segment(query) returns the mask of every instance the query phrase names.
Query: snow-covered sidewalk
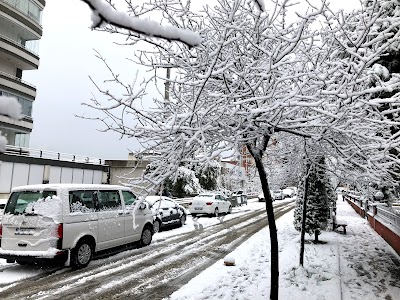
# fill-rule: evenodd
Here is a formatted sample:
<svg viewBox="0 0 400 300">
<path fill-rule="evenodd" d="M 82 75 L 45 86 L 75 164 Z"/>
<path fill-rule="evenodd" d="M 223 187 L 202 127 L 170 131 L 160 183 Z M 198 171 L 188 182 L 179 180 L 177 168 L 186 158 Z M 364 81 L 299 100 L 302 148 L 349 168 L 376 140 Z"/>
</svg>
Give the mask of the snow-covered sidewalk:
<svg viewBox="0 0 400 300">
<path fill-rule="evenodd" d="M 386 242 L 369 226 L 368 222 L 355 213 L 348 203 L 342 201 L 341 196 L 337 203 L 337 219 L 346 221 L 348 225 L 346 235 L 335 232 L 323 232 L 320 236 L 320 240 L 327 243 L 315 245 L 311 243 L 306 245 L 305 252 L 304 268 L 299 267 L 299 244 L 300 236 L 293 226 L 293 210 L 277 220 L 280 255 L 280 299 L 327 299 L 331 300 L 338 299 L 400 299 L 400 258 Z M 270 252 L 268 227 L 256 234 L 230 254 L 237 261 L 235 266 L 224 266 L 222 259 L 194 278 L 180 289 L 171 295 L 170 299 L 269 299 L 270 267 Z M 314 238 L 306 236 L 310 241 Z"/>
</svg>

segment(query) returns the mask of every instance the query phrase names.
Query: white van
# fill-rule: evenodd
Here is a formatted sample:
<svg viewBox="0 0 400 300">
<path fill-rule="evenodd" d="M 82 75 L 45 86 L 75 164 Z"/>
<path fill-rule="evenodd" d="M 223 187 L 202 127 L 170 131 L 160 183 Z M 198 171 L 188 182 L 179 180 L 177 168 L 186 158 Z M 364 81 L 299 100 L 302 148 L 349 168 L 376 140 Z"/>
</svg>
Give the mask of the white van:
<svg viewBox="0 0 400 300">
<path fill-rule="evenodd" d="M 87 266 L 95 253 L 99 251 L 126 244 L 138 242 L 143 246 L 149 245 L 152 239 L 153 231 L 153 218 L 152 213 L 145 202 L 138 201 L 135 195 L 126 187 L 114 185 L 66 184 L 44 184 L 42 185 L 32 185 L 13 188 L 4 211 L 0 227 L 0 258 L 6 258 L 8 263 L 15 262 L 23 264 L 44 260 L 60 261 L 75 268 L 81 268 Z"/>
</svg>

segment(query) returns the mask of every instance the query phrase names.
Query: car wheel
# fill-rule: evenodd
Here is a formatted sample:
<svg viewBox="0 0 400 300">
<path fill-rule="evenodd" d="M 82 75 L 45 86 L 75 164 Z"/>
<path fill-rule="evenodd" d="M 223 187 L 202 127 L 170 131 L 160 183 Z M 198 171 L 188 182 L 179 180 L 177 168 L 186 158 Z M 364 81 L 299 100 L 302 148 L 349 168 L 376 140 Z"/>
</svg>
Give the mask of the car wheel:
<svg viewBox="0 0 400 300">
<path fill-rule="evenodd" d="M 191 216 L 192 214 L 192 218 L 198 217 L 197 216 L 197 214 L 192 213 Z"/>
<path fill-rule="evenodd" d="M 219 216 L 219 211 L 217 207 L 214 212 L 214 216 L 217 217 Z"/>
<path fill-rule="evenodd" d="M 145 226 L 142 232 L 141 238 L 139 242 L 139 245 L 142 247 L 147 246 L 151 243 L 152 239 L 153 232 L 149 226 Z"/>
<path fill-rule="evenodd" d="M 184 213 L 180 218 L 180 226 L 181 226 L 185 225 L 186 221 L 186 216 Z"/>
<path fill-rule="evenodd" d="M 158 233 L 160 230 L 161 226 L 161 223 L 158 219 L 154 221 L 153 226 L 153 231 L 154 233 Z"/>
<path fill-rule="evenodd" d="M 83 268 L 87 266 L 91 260 L 93 255 L 94 249 L 93 251 L 94 248 L 91 242 L 85 239 L 83 239 L 78 242 L 76 246 L 71 252 L 71 266 L 76 269 Z"/>
<path fill-rule="evenodd" d="M 228 212 L 226 213 L 230 214 L 232 211 L 232 206 L 229 206 Z"/>
</svg>

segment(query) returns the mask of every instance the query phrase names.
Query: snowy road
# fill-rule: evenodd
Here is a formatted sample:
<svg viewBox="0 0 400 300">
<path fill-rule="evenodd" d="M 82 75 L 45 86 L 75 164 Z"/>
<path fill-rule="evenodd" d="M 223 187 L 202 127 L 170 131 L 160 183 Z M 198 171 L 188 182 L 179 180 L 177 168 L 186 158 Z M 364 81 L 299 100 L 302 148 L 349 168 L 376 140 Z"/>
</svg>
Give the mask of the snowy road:
<svg viewBox="0 0 400 300">
<path fill-rule="evenodd" d="M 192 226 L 185 226 L 180 229 L 163 232 L 155 236 L 154 241 L 150 246 L 144 248 L 127 250 L 111 256 L 105 255 L 93 261 L 87 268 L 80 270 L 72 270 L 68 268 L 50 268 L 40 271 L 37 275 L 19 280 L 13 283 L 0 284 L 0 299 L 7 299 L 151 299 L 161 299 L 169 295 L 187 282 L 192 278 L 224 256 L 246 240 L 253 234 L 267 225 L 265 210 L 262 203 L 250 203 L 248 208 L 234 211 L 231 215 L 224 216 L 217 218 L 194 218 Z M 39 271 L 32 266 L 11 265 L 2 267 L 0 277 L 15 276 L 15 273 L 33 273 Z M 276 219 L 294 207 L 294 201 L 275 202 L 275 213 Z"/>
</svg>

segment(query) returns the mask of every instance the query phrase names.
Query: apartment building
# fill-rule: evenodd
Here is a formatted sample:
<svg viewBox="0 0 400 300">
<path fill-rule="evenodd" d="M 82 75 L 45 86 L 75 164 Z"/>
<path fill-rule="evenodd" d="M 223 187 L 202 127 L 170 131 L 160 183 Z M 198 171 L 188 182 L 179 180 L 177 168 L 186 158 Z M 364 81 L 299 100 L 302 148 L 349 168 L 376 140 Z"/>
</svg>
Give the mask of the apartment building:
<svg viewBox="0 0 400 300">
<path fill-rule="evenodd" d="M 43 10 L 45 6 L 45 0 L 0 0 L 0 95 L 11 96 L 17 98 L 22 107 L 22 117 L 19 121 L 0 114 L 0 130 L 7 139 L 9 145 L 24 147 L 28 147 L 30 134 L 33 128 L 32 109 L 36 94 L 36 86 L 22 80 L 22 73 L 26 70 L 36 70 L 39 66 L 39 58 L 38 53 L 39 45 L 39 41 L 42 35 L 42 27 L 41 23 Z"/>
</svg>

